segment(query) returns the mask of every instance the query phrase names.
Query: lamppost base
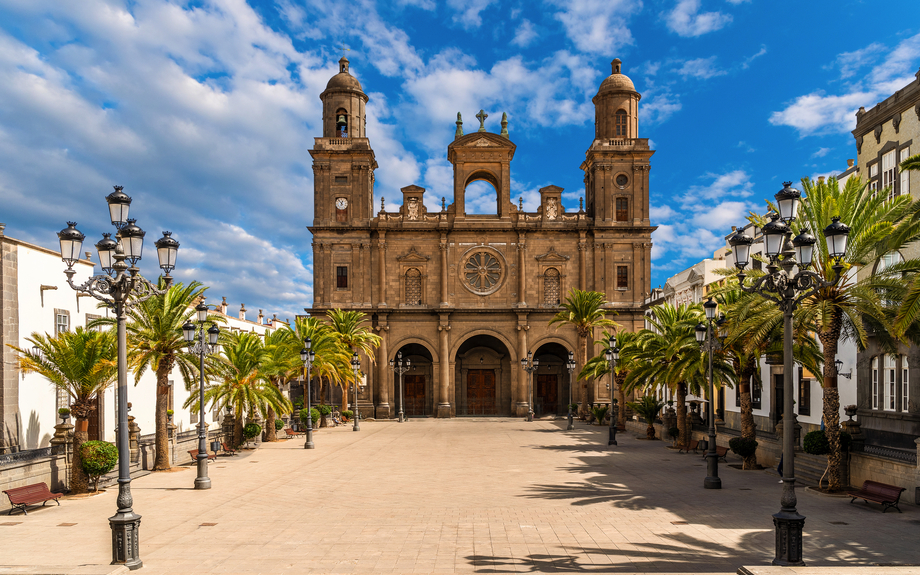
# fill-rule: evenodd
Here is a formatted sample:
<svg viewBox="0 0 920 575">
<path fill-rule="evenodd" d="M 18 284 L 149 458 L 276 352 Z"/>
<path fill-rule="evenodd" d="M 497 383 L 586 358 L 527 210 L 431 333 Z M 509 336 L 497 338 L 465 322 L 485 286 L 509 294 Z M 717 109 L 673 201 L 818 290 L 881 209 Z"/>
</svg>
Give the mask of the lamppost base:
<svg viewBox="0 0 920 575">
<path fill-rule="evenodd" d="M 721 479 L 718 477 L 706 477 L 704 480 L 704 489 L 722 489 L 722 484 Z"/>
<path fill-rule="evenodd" d="M 196 462 L 197 468 L 197 476 L 194 482 L 194 489 L 198 490 L 209 489 L 211 488 L 211 482 L 207 474 L 208 458 L 206 450 L 204 453 L 199 452 L 198 458 Z"/>
<path fill-rule="evenodd" d="M 304 446 L 305 449 L 314 449 L 315 447 L 313 440 L 312 433 L 312 429 L 308 430 L 306 434 L 306 438 Z"/>
<path fill-rule="evenodd" d="M 353 426 L 353 431 L 355 431 L 355 432 L 360 430 L 360 427 L 357 419 L 356 419 Z"/>
<path fill-rule="evenodd" d="M 771 564 L 778 566 L 802 566 L 806 563 L 802 560 L 803 543 L 803 532 L 805 517 L 800 515 L 795 511 L 789 512 L 781 511 L 773 516 L 775 531 L 775 557 Z"/>
<path fill-rule="evenodd" d="M 610 427 L 609 426 L 609 431 L 608 446 L 614 446 L 618 445 L 617 441 L 616 436 L 617 429 L 615 425 Z"/>
<path fill-rule="evenodd" d="M 528 422 L 533 422 L 533 418 L 534 414 L 532 412 L 528 412 L 527 419 Z"/>
<path fill-rule="evenodd" d="M 568 415 L 567 430 L 575 430 L 573 414 L 569 413 Z"/>
<path fill-rule="evenodd" d="M 114 516 L 109 518 L 110 526 L 112 533 L 112 546 L 113 558 L 112 565 L 124 565 L 130 570 L 135 570 L 144 567 L 139 555 L 139 525 L 142 517 L 129 510 L 127 513 L 119 512 Z"/>
<path fill-rule="evenodd" d="M 405 418 L 403 412 L 400 412 L 398 415 L 398 421 L 399 423 L 403 423 L 405 422 Z"/>
</svg>

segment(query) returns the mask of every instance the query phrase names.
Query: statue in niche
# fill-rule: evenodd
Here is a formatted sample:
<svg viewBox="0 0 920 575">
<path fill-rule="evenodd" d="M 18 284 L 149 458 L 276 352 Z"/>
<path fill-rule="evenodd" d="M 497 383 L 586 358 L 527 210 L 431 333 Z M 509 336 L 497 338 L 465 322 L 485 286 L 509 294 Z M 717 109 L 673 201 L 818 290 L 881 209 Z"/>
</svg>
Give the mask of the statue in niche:
<svg viewBox="0 0 920 575">
<path fill-rule="evenodd" d="M 410 198 L 408 202 L 407 209 L 407 218 L 410 220 L 418 220 L 419 215 L 418 202 L 418 198 Z"/>
<path fill-rule="evenodd" d="M 558 213 L 557 199 L 552 197 L 548 198 L 546 208 L 546 218 L 549 220 L 556 220 Z"/>
</svg>

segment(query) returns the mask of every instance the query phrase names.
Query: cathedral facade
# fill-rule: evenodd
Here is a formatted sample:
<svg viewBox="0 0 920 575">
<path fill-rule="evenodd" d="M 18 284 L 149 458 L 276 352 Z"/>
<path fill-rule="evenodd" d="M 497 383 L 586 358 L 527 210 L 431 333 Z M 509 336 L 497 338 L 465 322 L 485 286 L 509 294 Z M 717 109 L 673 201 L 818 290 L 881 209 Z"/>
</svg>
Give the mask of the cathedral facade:
<svg viewBox="0 0 920 575">
<path fill-rule="evenodd" d="M 375 210 L 374 189 L 375 154 L 365 131 L 365 105 L 368 99 L 344 57 L 323 94 L 323 132 L 311 151 L 314 172 L 314 222 L 309 228 L 313 235 L 314 303 L 306 312 L 320 317 L 332 308 L 363 310 L 382 341 L 374 362 L 362 358 L 366 384 L 359 389 L 358 408 L 367 417 L 394 418 L 400 403 L 398 380 L 388 366 L 398 353 L 411 360 L 411 369 L 404 375 L 403 404 L 408 416 L 526 415 L 532 402 L 536 415 L 566 414 L 569 397 L 581 397 L 564 366 L 570 351 L 578 352 L 574 328 L 547 326 L 571 288 L 604 292 L 614 319 L 629 332 L 643 327 L 644 296 L 650 291 L 651 224 L 649 218 L 649 160 L 653 153 L 646 139 L 638 137 L 639 94 L 616 60 L 595 97 L 595 132 L 580 168 L 584 174 L 584 204 L 578 211 L 565 211 L 561 201 L 562 188 L 550 185 L 540 190 L 540 207 L 527 213 L 511 199 L 511 167 L 516 148 L 503 125 L 501 133 L 486 132 L 481 117 L 479 130 L 464 135 L 459 120 L 454 141 L 446 149 L 454 173 L 453 190 L 434 190 L 437 196 L 454 197 L 451 204 L 425 205 L 425 189 L 413 184 L 403 188 L 400 211 Z M 466 187 L 477 181 L 488 181 L 496 191 L 497 213 L 488 215 L 466 213 L 464 198 Z M 591 401 L 610 402 L 608 381 L 585 382 Z M 540 362 L 531 379 L 519 362 L 530 352 Z"/>
</svg>

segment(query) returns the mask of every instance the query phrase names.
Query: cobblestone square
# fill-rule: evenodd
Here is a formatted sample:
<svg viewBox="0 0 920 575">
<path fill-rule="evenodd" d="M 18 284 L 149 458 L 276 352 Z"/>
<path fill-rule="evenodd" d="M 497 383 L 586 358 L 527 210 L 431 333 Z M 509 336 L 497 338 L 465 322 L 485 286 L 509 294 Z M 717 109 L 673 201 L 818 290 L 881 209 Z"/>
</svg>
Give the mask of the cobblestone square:
<svg viewBox="0 0 920 575">
<path fill-rule="evenodd" d="M 221 457 L 209 466 L 214 488 L 208 491 L 193 491 L 194 470 L 146 475 L 132 482 L 136 510 L 141 516 L 142 573 L 445 573 L 460 572 L 735 573 L 742 565 L 769 565 L 773 555 L 772 514 L 778 511 L 781 487 L 774 474 L 720 466 L 723 490 L 703 490 L 704 462 L 698 454 L 678 454 L 659 441 L 638 440 L 635 433 L 620 433 L 619 447 L 606 448 L 606 429 L 578 423 L 576 431 L 566 432 L 563 420 L 528 423 L 515 419 L 416 419 L 404 424 L 367 421 L 356 434 L 348 425 L 316 432 L 316 450 L 303 450 L 301 438 L 266 445 L 237 457 Z M 805 558 L 809 566 L 844 567 L 920 563 L 916 539 L 920 516 L 908 493 L 900 514 L 799 489 L 799 511 L 805 515 Z M 65 566 L 73 572 L 108 573 L 111 541 L 107 518 L 115 512 L 115 489 L 88 499 L 65 499 L 61 504 L 0 519 L 0 573 L 13 572 L 8 566 Z"/>
</svg>

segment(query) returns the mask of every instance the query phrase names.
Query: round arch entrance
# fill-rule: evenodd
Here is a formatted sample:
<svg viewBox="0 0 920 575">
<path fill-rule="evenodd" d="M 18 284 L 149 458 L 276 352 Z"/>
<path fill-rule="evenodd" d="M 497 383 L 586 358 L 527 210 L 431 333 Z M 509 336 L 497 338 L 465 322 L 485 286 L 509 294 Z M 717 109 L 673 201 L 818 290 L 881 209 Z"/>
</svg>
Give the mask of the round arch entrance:
<svg viewBox="0 0 920 575">
<path fill-rule="evenodd" d="M 547 342 L 540 346 L 534 354 L 534 358 L 539 360 L 538 370 L 533 373 L 533 396 L 535 416 L 551 416 L 567 414 L 572 384 L 566 367 L 569 351 L 565 346 L 555 342 Z"/>
<path fill-rule="evenodd" d="M 396 350 L 402 353 L 402 360 L 410 360 L 410 368 L 403 376 L 403 386 L 402 395 L 400 395 L 399 382 L 399 375 L 392 372 L 389 373 L 394 377 L 395 405 L 397 413 L 401 403 L 406 417 L 426 417 L 434 414 L 434 362 L 431 354 L 425 346 L 417 343 L 409 343 Z"/>
<path fill-rule="evenodd" d="M 455 415 L 460 416 L 507 416 L 512 414 L 512 358 L 506 345 L 497 338 L 486 334 L 471 336 L 461 344 L 456 352 L 455 365 Z"/>
</svg>

